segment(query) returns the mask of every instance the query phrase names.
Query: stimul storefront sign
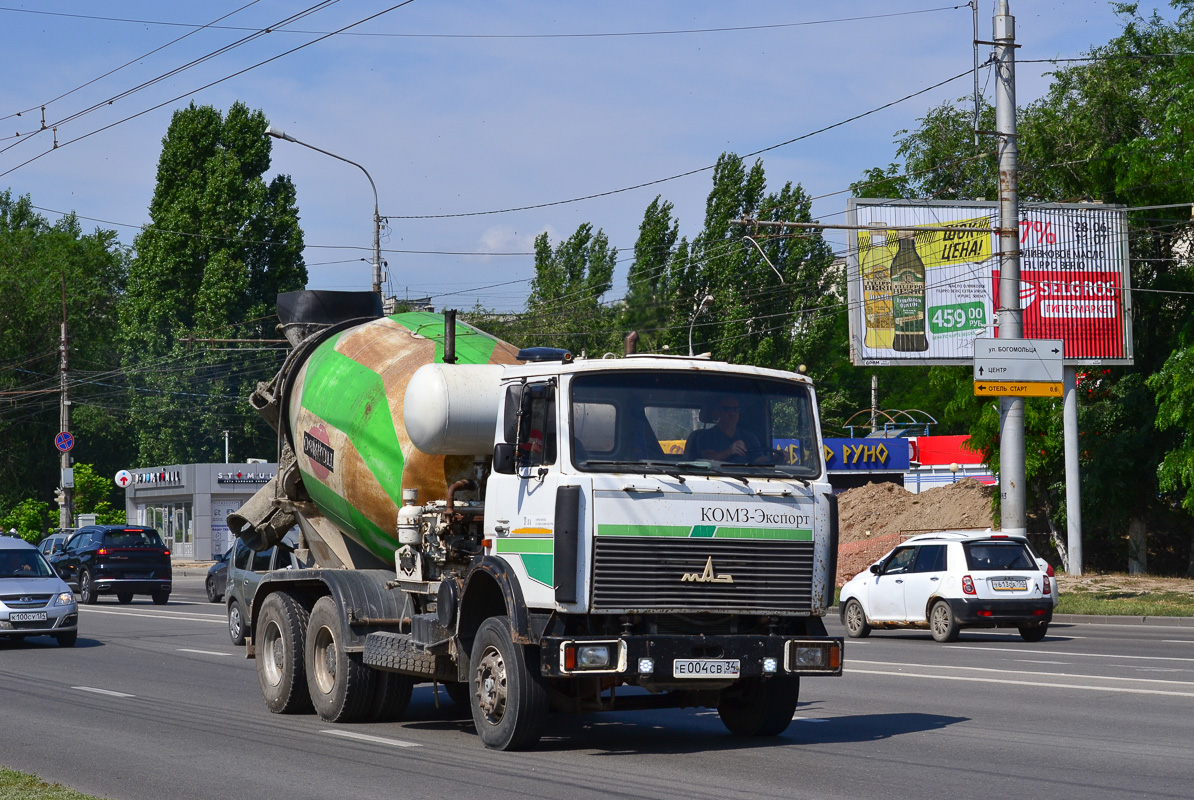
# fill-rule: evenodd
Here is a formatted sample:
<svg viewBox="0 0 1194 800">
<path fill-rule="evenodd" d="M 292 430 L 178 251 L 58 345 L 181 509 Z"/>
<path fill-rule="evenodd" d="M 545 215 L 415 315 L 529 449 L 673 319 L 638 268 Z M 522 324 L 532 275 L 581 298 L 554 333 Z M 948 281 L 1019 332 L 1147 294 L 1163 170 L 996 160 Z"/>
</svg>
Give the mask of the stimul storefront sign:
<svg viewBox="0 0 1194 800">
<path fill-rule="evenodd" d="M 217 472 L 217 484 L 264 484 L 269 482 L 275 476 L 276 472 L 258 471 L 237 471 L 233 472 Z"/>
<path fill-rule="evenodd" d="M 968 364 L 974 361 L 974 339 L 998 336 L 997 314 L 1001 304 L 998 205 L 990 202 L 946 202 L 852 199 L 847 210 L 850 224 L 858 226 L 848 256 L 852 360 L 859 366 L 914 364 Z M 1132 364 L 1131 301 L 1126 209 L 1098 204 L 1047 204 L 1021 207 L 1018 242 L 1020 251 L 1020 301 L 1023 339 L 1063 339 L 1065 363 L 1075 365 Z"/>
</svg>

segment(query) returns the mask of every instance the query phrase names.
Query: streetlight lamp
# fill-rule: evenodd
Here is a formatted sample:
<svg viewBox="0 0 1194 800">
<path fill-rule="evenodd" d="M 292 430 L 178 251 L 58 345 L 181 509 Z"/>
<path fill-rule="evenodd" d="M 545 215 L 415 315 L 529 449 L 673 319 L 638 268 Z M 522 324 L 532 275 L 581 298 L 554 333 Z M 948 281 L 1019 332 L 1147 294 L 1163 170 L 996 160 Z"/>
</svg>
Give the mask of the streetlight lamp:
<svg viewBox="0 0 1194 800">
<path fill-rule="evenodd" d="M 688 334 L 688 354 L 690 357 L 694 355 L 693 350 L 692 338 L 694 325 L 697 318 L 702 313 L 707 310 L 709 306 L 713 303 L 714 299 L 712 295 L 706 294 L 701 300 L 699 306 L 695 309 L 689 329 Z"/>
<path fill-rule="evenodd" d="M 273 125 L 267 127 L 265 133 L 269 136 L 297 144 L 319 152 L 357 167 L 365 174 L 370 183 L 373 190 L 375 203 L 373 219 L 374 226 L 373 237 L 373 283 L 372 290 L 380 296 L 381 292 L 380 228 L 380 219 L 378 197 L 375 183 L 366 169 L 356 162 L 296 139 Z"/>
</svg>

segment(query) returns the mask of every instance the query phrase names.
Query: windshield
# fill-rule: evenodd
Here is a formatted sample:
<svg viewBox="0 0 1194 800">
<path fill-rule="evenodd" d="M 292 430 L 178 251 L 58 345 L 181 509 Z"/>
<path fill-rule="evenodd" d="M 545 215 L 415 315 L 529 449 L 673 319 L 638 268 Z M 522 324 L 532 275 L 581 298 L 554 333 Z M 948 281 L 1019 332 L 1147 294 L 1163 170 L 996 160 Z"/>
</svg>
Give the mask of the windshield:
<svg viewBox="0 0 1194 800">
<path fill-rule="evenodd" d="M 656 371 L 580 374 L 571 382 L 572 461 L 579 470 L 595 472 L 698 473 L 809 479 L 820 475 L 821 465 L 811 398 L 808 388 L 800 383 L 711 372 Z"/>
<path fill-rule="evenodd" d="M 54 572 L 38 550 L 21 550 L 14 550 L 0 551 L 0 579 L 7 578 L 39 578 L 55 576 Z"/>
</svg>

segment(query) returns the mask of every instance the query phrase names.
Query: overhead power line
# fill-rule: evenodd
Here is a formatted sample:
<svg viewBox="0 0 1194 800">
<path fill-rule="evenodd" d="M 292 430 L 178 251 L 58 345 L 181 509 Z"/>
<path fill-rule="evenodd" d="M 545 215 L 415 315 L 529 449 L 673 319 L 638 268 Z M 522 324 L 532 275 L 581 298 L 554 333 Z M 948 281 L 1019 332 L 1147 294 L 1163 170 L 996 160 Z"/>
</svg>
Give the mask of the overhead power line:
<svg viewBox="0 0 1194 800">
<path fill-rule="evenodd" d="M 325 40 L 331 36 L 365 23 L 412 3 L 415 0 L 404 0 L 397 4 L 345 26 L 333 32 L 280 53 L 199 87 L 162 102 L 117 121 L 71 139 L 58 143 L 52 148 L 0 173 L 1 178 L 59 149 L 137 118 L 160 108 L 196 94 L 200 92 Z"/>
<path fill-rule="evenodd" d="M 968 4 L 956 5 L 871 15 L 782 23 L 685 29 L 575 33 L 517 34 L 455 34 L 371 32 L 344 32 L 340 35 L 385 38 L 472 39 L 561 39 L 663 36 L 768 30 L 873 20 L 915 15 L 968 8 Z M 56 12 L 8 7 L 0 7 L 0 11 L 90 20 L 173 27 L 206 28 L 238 31 L 257 30 L 250 27 L 211 25 L 202 26 L 190 23 Z M 321 35 L 328 32 L 290 29 L 281 32 L 308 35 Z"/>
<path fill-rule="evenodd" d="M 438 214 L 412 215 L 386 215 L 388 219 L 438 219 L 468 217 L 499 214 L 543 208 L 585 201 L 622 193 L 656 185 L 712 170 L 717 166 L 712 164 L 667 177 L 644 182 L 630 186 L 569 199 L 509 208 L 484 211 Z M 885 104 L 837 122 L 779 143 L 744 154 L 740 158 L 744 160 L 803 140 L 858 120 L 938 88 L 958 79 L 973 74 L 970 69 L 959 74 Z"/>
</svg>

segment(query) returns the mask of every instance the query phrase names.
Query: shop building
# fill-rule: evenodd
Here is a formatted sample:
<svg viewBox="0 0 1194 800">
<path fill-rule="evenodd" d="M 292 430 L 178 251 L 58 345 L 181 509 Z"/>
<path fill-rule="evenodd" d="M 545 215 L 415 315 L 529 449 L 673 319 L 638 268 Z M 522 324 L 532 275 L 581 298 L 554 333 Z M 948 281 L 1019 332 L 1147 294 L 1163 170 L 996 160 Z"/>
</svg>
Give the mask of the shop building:
<svg viewBox="0 0 1194 800">
<path fill-rule="evenodd" d="M 158 530 L 176 560 L 208 560 L 226 551 L 233 539 L 226 522 L 227 515 L 237 510 L 276 474 L 276 463 L 247 463 L 242 464 L 188 464 L 129 470 L 133 478 L 125 490 L 127 523 L 151 526 Z"/>
</svg>

